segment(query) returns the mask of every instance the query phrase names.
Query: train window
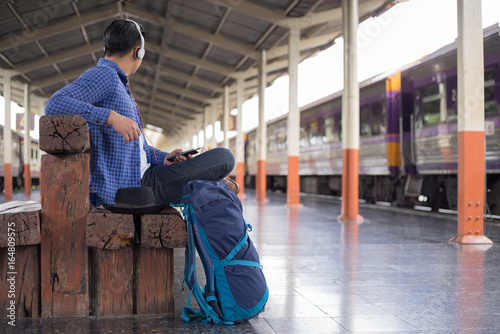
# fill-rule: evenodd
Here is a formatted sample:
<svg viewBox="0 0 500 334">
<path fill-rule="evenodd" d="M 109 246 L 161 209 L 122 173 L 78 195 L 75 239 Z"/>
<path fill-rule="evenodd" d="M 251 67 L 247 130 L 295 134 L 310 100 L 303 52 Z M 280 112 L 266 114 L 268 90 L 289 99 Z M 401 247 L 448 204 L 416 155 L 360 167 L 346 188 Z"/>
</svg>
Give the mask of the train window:
<svg viewBox="0 0 500 334">
<path fill-rule="evenodd" d="M 319 130 L 318 121 L 313 121 L 309 123 L 309 144 L 312 146 L 318 145 L 320 143 L 320 139 Z"/>
<path fill-rule="evenodd" d="M 360 110 L 360 136 L 370 136 L 371 134 L 371 129 L 370 110 L 370 106 L 362 106 Z"/>
<path fill-rule="evenodd" d="M 376 135 L 385 134 L 386 130 L 385 126 L 385 122 L 383 110 L 381 103 L 377 102 L 377 103 L 372 104 L 372 135 Z"/>
<path fill-rule="evenodd" d="M 323 135 L 322 139 L 323 143 L 330 143 L 334 141 L 335 140 L 334 133 L 334 118 L 332 117 L 327 117 L 322 120 Z"/>
<path fill-rule="evenodd" d="M 269 136 L 268 139 L 268 146 L 267 151 L 271 153 L 275 151 L 275 140 L 274 136 Z"/>
<path fill-rule="evenodd" d="M 441 115 L 442 97 L 440 84 L 436 83 L 425 87 L 421 90 L 422 104 L 422 117 L 424 125 L 435 124 L 440 122 L 442 117 Z"/>
<path fill-rule="evenodd" d="M 300 129 L 300 147 L 304 147 L 308 146 L 307 133 L 303 126 L 301 124 Z"/>
<path fill-rule="evenodd" d="M 485 69 L 484 87 L 485 93 L 484 91 L 485 103 L 485 114 L 491 114 L 496 112 L 495 89 L 495 75 L 494 68 L 490 67 Z"/>
<path fill-rule="evenodd" d="M 336 124 L 338 124 L 338 137 L 341 142 L 342 140 L 342 120 L 341 113 L 340 113 L 336 116 L 335 121 L 336 119 Z"/>
<path fill-rule="evenodd" d="M 251 138 L 251 139 L 248 146 L 248 151 L 249 157 L 251 157 L 255 159 L 257 155 L 257 146 L 255 140 L 257 139 L 254 137 L 255 138 Z"/>
<path fill-rule="evenodd" d="M 276 136 L 276 140 L 277 150 L 280 151 L 285 151 L 286 149 L 286 133 L 282 132 L 278 132 Z"/>
</svg>

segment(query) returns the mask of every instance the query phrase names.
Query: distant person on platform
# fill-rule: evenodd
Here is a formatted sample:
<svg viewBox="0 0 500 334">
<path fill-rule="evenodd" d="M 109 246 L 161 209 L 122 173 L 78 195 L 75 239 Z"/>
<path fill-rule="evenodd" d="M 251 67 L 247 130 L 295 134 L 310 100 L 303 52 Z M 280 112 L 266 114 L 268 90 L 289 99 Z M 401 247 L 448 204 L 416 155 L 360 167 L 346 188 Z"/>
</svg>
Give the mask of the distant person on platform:
<svg viewBox="0 0 500 334">
<path fill-rule="evenodd" d="M 141 116 L 129 86 L 128 77 L 136 72 L 140 66 L 145 53 L 144 32 L 142 26 L 131 20 L 118 19 L 112 22 L 105 31 L 103 36 L 105 57 L 100 59 L 95 67 L 90 68 L 74 81 L 56 92 L 47 103 L 45 110 L 46 115 L 67 114 L 78 114 L 85 118 L 89 127 L 91 140 L 90 201 L 94 207 L 114 203 L 115 194 L 118 189 L 145 186 L 153 188 L 157 203 L 168 204 L 172 202 L 177 203 L 181 202 L 183 185 L 192 180 L 224 180 L 233 191 L 238 192 L 239 188 L 237 184 L 226 177 L 234 168 L 234 158 L 230 151 L 224 148 L 216 148 L 194 157 L 177 156 L 172 163 L 166 159 L 182 151 L 177 149 L 169 153 L 158 150 L 148 144 L 144 134 Z"/>
</svg>

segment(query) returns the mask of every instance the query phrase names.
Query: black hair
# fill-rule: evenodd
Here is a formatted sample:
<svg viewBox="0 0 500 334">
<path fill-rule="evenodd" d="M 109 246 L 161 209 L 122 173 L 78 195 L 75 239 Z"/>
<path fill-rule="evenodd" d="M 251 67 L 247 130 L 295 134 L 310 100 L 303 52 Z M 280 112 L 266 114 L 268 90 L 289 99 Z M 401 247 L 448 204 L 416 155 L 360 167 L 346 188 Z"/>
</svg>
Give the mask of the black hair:
<svg viewBox="0 0 500 334">
<path fill-rule="evenodd" d="M 136 26 L 133 22 L 123 19 L 115 19 L 106 29 L 103 36 L 103 40 L 105 51 L 105 56 L 114 56 L 112 55 L 124 56 L 134 48 L 141 45 L 141 41 L 139 33 Z M 139 23 L 140 31 L 145 39 L 145 33 L 142 26 Z"/>
</svg>

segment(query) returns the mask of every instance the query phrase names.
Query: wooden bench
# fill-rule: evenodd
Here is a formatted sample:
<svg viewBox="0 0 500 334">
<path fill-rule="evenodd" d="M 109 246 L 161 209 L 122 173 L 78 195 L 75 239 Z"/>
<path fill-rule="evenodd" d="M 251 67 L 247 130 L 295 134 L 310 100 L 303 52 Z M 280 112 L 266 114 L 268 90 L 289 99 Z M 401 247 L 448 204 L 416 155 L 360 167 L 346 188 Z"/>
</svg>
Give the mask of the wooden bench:
<svg viewBox="0 0 500 334">
<path fill-rule="evenodd" d="M 15 201 L 0 205 L 0 314 L 2 318 L 40 317 L 40 248 L 41 236 L 40 232 L 41 210 L 41 204 L 35 201 L 25 202 Z"/>
<path fill-rule="evenodd" d="M 38 218 L 39 240 L 30 241 L 34 246 L 27 255 L 33 263 L 31 276 L 29 285 L 22 286 L 24 290 L 36 290 L 29 307 L 25 305 L 17 317 L 28 316 L 50 318 L 101 316 L 112 316 L 174 314 L 173 248 L 187 246 L 186 225 L 178 211 L 170 207 L 158 214 L 139 215 L 115 214 L 105 210 L 92 210 L 89 201 L 90 149 L 89 131 L 85 119 L 76 115 L 41 116 L 40 123 L 40 148 L 48 154 L 42 156 L 40 183 L 42 200 L 37 212 Z M 0 212 L 2 227 L 11 220 L 8 211 Z M 16 242 L 17 256 L 26 245 Z M 2 292 L 0 303 L 10 302 Z M 5 264 L 0 260 L 0 269 L 4 275 Z M 8 257 L 1 248 L 2 260 Z"/>
</svg>

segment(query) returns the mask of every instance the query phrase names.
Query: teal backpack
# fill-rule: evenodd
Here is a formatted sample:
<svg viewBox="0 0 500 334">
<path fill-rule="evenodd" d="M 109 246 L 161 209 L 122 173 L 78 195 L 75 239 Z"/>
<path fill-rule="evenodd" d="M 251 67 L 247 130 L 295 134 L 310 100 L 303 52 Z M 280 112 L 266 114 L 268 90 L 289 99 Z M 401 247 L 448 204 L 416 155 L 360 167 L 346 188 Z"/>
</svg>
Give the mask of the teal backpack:
<svg viewBox="0 0 500 334">
<path fill-rule="evenodd" d="M 203 317 L 205 322 L 220 324 L 232 324 L 246 321 L 261 312 L 265 307 L 269 293 L 265 278 L 259 263 L 259 256 L 247 233 L 253 228 L 244 222 L 242 211 L 242 205 L 235 193 L 229 189 L 225 183 L 213 181 L 191 181 L 183 187 L 183 199 L 180 204 L 172 205 L 182 207 L 183 216 L 187 223 L 188 243 L 185 253 L 185 259 L 184 284 L 188 286 L 190 290 L 186 306 L 183 305 L 182 316 L 183 321 L 190 321 L 192 317 Z M 204 290 L 198 283 L 196 272 L 196 252 L 200 257 L 205 273 L 206 283 Z M 190 307 L 190 300 L 193 293 L 198 303 L 199 311 Z"/>
</svg>

